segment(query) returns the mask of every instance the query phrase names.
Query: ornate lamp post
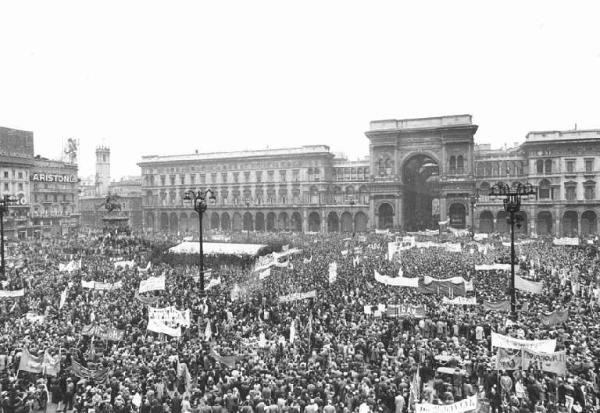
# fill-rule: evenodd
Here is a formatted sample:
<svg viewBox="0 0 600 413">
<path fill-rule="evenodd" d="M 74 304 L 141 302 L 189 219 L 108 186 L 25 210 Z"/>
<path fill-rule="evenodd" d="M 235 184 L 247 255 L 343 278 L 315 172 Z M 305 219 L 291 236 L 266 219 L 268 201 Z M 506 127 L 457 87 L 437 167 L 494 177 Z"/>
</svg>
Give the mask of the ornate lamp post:
<svg viewBox="0 0 600 413">
<path fill-rule="evenodd" d="M 198 213 L 199 223 L 199 275 L 201 294 L 204 294 L 204 274 L 203 251 L 203 230 L 202 226 L 203 216 L 207 209 L 208 203 L 214 203 L 216 199 L 212 190 L 208 189 L 209 190 L 196 192 L 192 191 L 186 191 L 184 195 L 184 201 L 188 202 L 192 202 L 193 209 Z"/>
<path fill-rule="evenodd" d="M 351 209 L 352 221 L 352 230 L 353 236 L 356 231 L 354 217 L 354 207 L 356 203 L 353 197 L 351 199 L 350 197 L 349 204 Z"/>
<path fill-rule="evenodd" d="M 471 230 L 474 237 L 475 231 L 475 219 L 474 210 L 479 200 L 479 194 L 477 191 L 476 193 L 471 195 L 469 199 L 470 204 L 471 208 Z"/>
<path fill-rule="evenodd" d="M 530 183 L 524 184 L 520 183 L 511 187 L 502 183 L 498 183 L 491 188 L 490 192 L 490 196 L 497 197 L 504 197 L 504 209 L 509 215 L 506 221 L 510 224 L 511 232 L 511 277 L 510 284 L 511 306 L 511 318 L 515 321 L 517 320 L 516 305 L 515 270 L 514 227 L 521 228 L 523 220 L 522 216 L 516 214 L 520 211 L 521 196 L 527 196 L 535 194 L 535 189 Z"/>
<path fill-rule="evenodd" d="M 246 224 L 247 230 L 247 241 L 250 239 L 249 234 L 251 223 L 250 221 L 246 222 L 242 221 Z M 251 204 L 248 198 L 245 202 L 247 212 L 249 213 L 250 206 Z"/>
<path fill-rule="evenodd" d="M 8 211 L 8 207 L 17 203 L 19 199 L 13 195 L 4 195 L 0 200 L 0 233 L 1 241 L 0 239 L 1 261 L 1 267 L 2 275 L 3 279 L 6 279 L 5 268 L 5 263 L 4 240 L 4 214 Z"/>
</svg>

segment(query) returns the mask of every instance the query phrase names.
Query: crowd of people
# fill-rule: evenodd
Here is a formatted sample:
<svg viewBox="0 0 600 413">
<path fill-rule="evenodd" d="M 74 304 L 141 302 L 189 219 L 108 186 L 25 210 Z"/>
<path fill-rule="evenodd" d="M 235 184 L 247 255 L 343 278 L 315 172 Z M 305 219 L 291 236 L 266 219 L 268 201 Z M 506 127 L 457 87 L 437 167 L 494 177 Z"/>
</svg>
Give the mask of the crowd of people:
<svg viewBox="0 0 600 413">
<path fill-rule="evenodd" d="M 177 240 L 161 237 L 103 234 L 26 241 L 11 247 L 2 291 L 25 290 L 22 296 L 1 298 L 0 378 L 1 406 L 5 413 L 44 411 L 175 413 L 262 412 L 326 413 L 411 412 L 426 405 L 428 411 L 466 411 L 456 403 L 475 397 L 478 411 L 501 412 L 593 412 L 599 410 L 600 322 L 599 254 L 595 246 L 554 246 L 550 240 L 522 240 L 517 244 L 518 274 L 544 284 L 542 294 L 518 291 L 517 320 L 511 320 L 509 311 L 491 310 L 482 304 L 510 299 L 508 271 L 475 271 L 475 265 L 510 262 L 510 250 L 497 235 L 476 242 L 470 237 L 428 236 L 427 241 L 461 243 L 461 252 L 442 248 L 407 248 L 389 260 L 387 243 L 395 241 L 395 234 L 250 234 L 250 242 L 282 241 L 288 253 L 266 272 L 239 265 L 239 256 L 224 265 L 223 257 L 206 257 L 205 266 L 212 269 L 203 284 L 211 287 L 202 292 L 197 267 L 152 261 L 153 251 Z M 556 339 L 556 351 L 566 351 L 567 371 L 561 375 L 531 368 L 499 369 L 496 360 L 498 349 L 491 344 L 492 332 L 524 340 Z M 393 277 L 447 279 L 460 276 L 474 287 L 465 294 L 476 299 L 475 305 L 444 305 L 443 297 L 454 298 L 453 292 L 386 285 L 374 279 L 375 272 Z M 148 330 L 150 307 L 190 310 L 190 325 L 180 323 L 181 336 Z M 45 357 L 60 359 L 59 372 L 32 372 L 22 361 L 24 357 Z M 163 274 L 165 288 L 139 293 L 140 282 Z M 423 314 L 389 314 L 383 308 L 396 304 L 425 309 Z M 568 312 L 568 318 L 552 324 L 542 322 L 543 315 L 557 311 Z M 121 332 L 111 337 L 90 333 L 90 327 Z M 91 280 L 115 287 L 98 289 L 88 287 Z M 283 302 L 280 297 L 298 293 L 306 294 Z M 118 261 L 136 262 L 123 268 L 113 265 Z M 330 276 L 331 263 L 336 263 L 336 277 Z M 59 265 L 77 263 L 67 271 Z"/>
</svg>

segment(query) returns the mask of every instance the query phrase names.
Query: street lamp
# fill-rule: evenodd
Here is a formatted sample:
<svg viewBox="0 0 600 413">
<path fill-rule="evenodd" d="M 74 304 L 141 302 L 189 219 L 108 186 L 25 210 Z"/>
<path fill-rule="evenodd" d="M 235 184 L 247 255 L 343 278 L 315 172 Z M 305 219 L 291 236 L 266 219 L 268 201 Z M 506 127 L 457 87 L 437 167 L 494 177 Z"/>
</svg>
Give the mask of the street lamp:
<svg viewBox="0 0 600 413">
<path fill-rule="evenodd" d="M 517 214 L 520 210 L 522 196 L 527 196 L 535 194 L 535 189 L 530 183 L 524 184 L 519 183 L 511 187 L 503 183 L 498 183 L 491 188 L 490 192 L 490 196 L 495 197 L 505 197 L 503 202 L 505 212 L 510 213 L 506 221 L 510 224 L 511 232 L 511 277 L 510 284 L 511 306 L 511 318 L 515 321 L 517 320 L 516 305 L 515 270 L 514 226 L 521 228 L 523 221 L 523 217 Z"/>
<path fill-rule="evenodd" d="M 0 200 L 0 235 L 1 239 L 0 243 L 1 257 L 1 267 L 2 275 L 3 279 L 6 279 L 5 268 L 5 263 L 4 240 L 4 214 L 8 211 L 8 207 L 17 203 L 19 199 L 13 195 L 4 195 Z"/>
<path fill-rule="evenodd" d="M 203 251 L 203 230 L 202 226 L 203 216 L 207 209 L 208 202 L 214 203 L 216 199 L 212 190 L 208 189 L 209 190 L 195 192 L 190 190 L 185 192 L 184 197 L 184 201 L 190 202 L 193 201 L 193 209 L 198 213 L 199 223 L 199 277 L 201 294 L 204 294 L 204 274 Z"/>
<path fill-rule="evenodd" d="M 245 219 L 244 218 L 243 222 L 246 224 L 247 230 L 247 241 L 250 239 L 249 234 L 251 223 L 250 218 L 247 223 Z M 251 204 L 249 200 L 250 199 L 246 199 L 245 204 L 247 209 L 247 213 L 249 213 L 249 209 Z M 248 217 L 251 215 L 247 215 L 244 217 Z"/>
<path fill-rule="evenodd" d="M 354 214 L 354 206 L 356 203 L 354 199 L 355 198 L 350 198 L 349 203 L 351 209 L 352 223 L 352 231 L 353 235 L 354 235 L 356 231 L 355 227 Z"/>
</svg>

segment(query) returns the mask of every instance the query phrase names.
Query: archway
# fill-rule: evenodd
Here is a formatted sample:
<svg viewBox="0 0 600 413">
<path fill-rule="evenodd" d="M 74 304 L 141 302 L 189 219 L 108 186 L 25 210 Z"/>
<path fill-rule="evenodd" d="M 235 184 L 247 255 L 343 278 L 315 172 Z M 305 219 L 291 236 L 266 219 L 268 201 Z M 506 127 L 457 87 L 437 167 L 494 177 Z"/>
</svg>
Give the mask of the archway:
<svg viewBox="0 0 600 413">
<path fill-rule="evenodd" d="M 439 219 L 439 211 L 434 211 L 433 204 L 434 199 L 439 199 L 439 167 L 437 161 L 430 156 L 422 154 L 418 154 L 411 157 L 406 160 L 402 169 L 402 179 L 404 183 L 403 208 L 403 228 L 409 231 L 422 230 L 429 228 L 435 228 Z M 465 227 L 463 223 L 461 227 Z"/>
<path fill-rule="evenodd" d="M 354 231 L 362 233 L 363 232 L 367 232 L 368 228 L 368 218 L 366 214 L 361 211 L 360 211 L 355 214 L 354 219 Z"/>
<path fill-rule="evenodd" d="M 492 233 L 494 230 L 493 214 L 490 211 L 486 210 L 482 212 L 481 213 L 479 219 L 479 229 L 478 231 L 482 233 Z"/>
<path fill-rule="evenodd" d="M 378 209 L 378 229 L 385 229 L 392 228 L 393 226 L 394 211 L 392 206 L 388 203 L 382 203 Z"/>
<path fill-rule="evenodd" d="M 590 210 L 586 210 L 582 215 L 581 222 L 581 235 L 591 235 L 597 233 L 597 216 L 595 212 Z"/>
<path fill-rule="evenodd" d="M 348 212 L 346 210 L 341 216 L 341 231 L 344 232 L 349 233 L 354 231 L 352 215 Z"/>
<path fill-rule="evenodd" d="M 327 223 L 327 231 L 330 232 L 339 232 L 339 220 L 338 216 L 336 212 L 331 212 L 328 214 Z"/>
<path fill-rule="evenodd" d="M 224 212 L 221 216 L 221 229 L 224 231 L 230 231 L 231 229 L 231 222 L 230 215 L 226 212 Z"/>
<path fill-rule="evenodd" d="M 243 230 L 246 231 L 252 231 L 254 226 L 253 223 L 253 217 L 251 213 L 250 212 L 246 212 L 243 216 Z"/>
<path fill-rule="evenodd" d="M 549 235 L 553 233 L 553 219 L 552 214 L 548 211 L 543 211 L 538 213 L 536 223 L 536 231 L 538 235 Z"/>
<path fill-rule="evenodd" d="M 576 211 L 566 211 L 563 216 L 563 229 L 562 233 L 566 236 L 573 237 L 578 235 L 578 216 Z"/>
<path fill-rule="evenodd" d="M 240 213 L 239 212 L 235 212 L 233 215 L 232 222 L 232 230 L 235 231 L 241 231 L 242 229 L 242 217 Z"/>
<path fill-rule="evenodd" d="M 288 214 L 285 212 L 281 212 L 278 217 L 278 229 L 282 231 L 287 231 L 288 227 Z"/>
<path fill-rule="evenodd" d="M 179 229 L 178 224 L 178 218 L 176 213 L 174 212 L 173 211 L 170 215 L 169 220 L 169 231 L 172 233 L 177 233 Z"/>
<path fill-rule="evenodd" d="M 291 217 L 291 227 L 292 231 L 297 232 L 302 232 L 302 217 L 300 213 L 298 212 L 294 212 Z"/>
<path fill-rule="evenodd" d="M 308 223 L 309 231 L 312 232 L 319 232 L 321 228 L 321 219 L 319 213 L 315 212 L 311 212 L 308 217 Z"/>
<path fill-rule="evenodd" d="M 276 217 L 275 213 L 271 212 L 270 211 L 267 215 L 267 219 L 266 226 L 267 231 L 274 231 L 275 229 L 275 223 Z"/>
<path fill-rule="evenodd" d="M 466 209 L 463 203 L 454 203 L 450 205 L 449 212 L 449 225 L 454 228 L 466 228 Z"/>
<path fill-rule="evenodd" d="M 189 231 L 190 227 L 189 226 L 188 217 L 186 213 L 181 213 L 180 218 L 180 227 L 181 231 L 185 232 Z"/>
<path fill-rule="evenodd" d="M 144 229 L 154 231 L 155 220 L 154 215 L 153 213 L 147 213 L 146 218 L 146 228 Z"/>
<path fill-rule="evenodd" d="M 169 217 L 167 213 L 166 212 L 162 212 L 164 213 L 161 213 L 160 226 L 160 228 L 162 232 L 168 232 L 169 230 Z"/>
<path fill-rule="evenodd" d="M 265 229 L 265 218 L 263 213 L 262 212 L 258 212 L 256 215 L 255 220 L 255 227 L 256 231 L 264 231 Z"/>
<path fill-rule="evenodd" d="M 216 230 L 220 229 L 220 221 L 218 213 L 214 212 L 211 215 L 211 229 L 215 229 Z"/>
<path fill-rule="evenodd" d="M 504 211 L 500 211 L 497 213 L 496 224 L 496 231 L 499 233 L 507 233 L 509 230 L 507 220 L 507 213 Z"/>
</svg>

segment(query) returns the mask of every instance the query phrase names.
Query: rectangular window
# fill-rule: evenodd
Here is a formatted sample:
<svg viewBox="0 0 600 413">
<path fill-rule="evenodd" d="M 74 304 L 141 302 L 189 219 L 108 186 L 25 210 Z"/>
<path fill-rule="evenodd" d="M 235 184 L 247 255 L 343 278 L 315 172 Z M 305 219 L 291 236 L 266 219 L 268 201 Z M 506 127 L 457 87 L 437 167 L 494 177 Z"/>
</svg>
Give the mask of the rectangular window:
<svg viewBox="0 0 600 413">
<path fill-rule="evenodd" d="M 221 174 L 222 182 L 223 183 L 227 183 L 227 173 L 225 172 Z"/>
<path fill-rule="evenodd" d="M 165 182 L 166 178 L 164 175 L 161 175 L 161 186 L 165 186 Z"/>
<path fill-rule="evenodd" d="M 234 183 L 238 183 L 239 181 L 239 172 L 235 172 L 233 173 Z"/>
<path fill-rule="evenodd" d="M 574 172 L 575 162 L 574 160 L 567 160 L 566 163 L 566 167 L 567 173 L 572 173 Z"/>
<path fill-rule="evenodd" d="M 216 184 L 217 182 L 217 173 L 211 173 L 211 183 Z"/>
<path fill-rule="evenodd" d="M 18 172 L 18 179 L 23 179 L 23 172 Z"/>
<path fill-rule="evenodd" d="M 585 159 L 585 172 L 588 173 L 592 173 L 594 168 L 594 159 Z"/>
<path fill-rule="evenodd" d="M 569 186 L 567 187 L 566 188 L 566 199 L 570 201 L 576 200 L 576 187 L 574 186 Z"/>
<path fill-rule="evenodd" d="M 300 170 L 296 169 L 292 171 L 293 179 L 294 182 L 298 182 L 299 180 L 299 171 Z"/>
<path fill-rule="evenodd" d="M 8 183 L 4 183 L 4 191 L 9 191 L 9 185 Z"/>
<path fill-rule="evenodd" d="M 4 171 L 4 178 L 8 179 L 9 177 L 9 173 L 8 171 Z"/>
<path fill-rule="evenodd" d="M 195 174 L 191 174 L 190 177 L 190 181 L 193 186 L 195 184 L 195 180 L 196 176 Z"/>
<path fill-rule="evenodd" d="M 181 185 L 185 185 L 185 174 L 181 174 L 180 177 L 180 181 Z"/>
<path fill-rule="evenodd" d="M 280 170 L 280 182 L 286 182 L 286 170 Z"/>
<path fill-rule="evenodd" d="M 268 182 L 274 182 L 274 172 L 273 170 L 269 170 L 268 173 Z"/>
<path fill-rule="evenodd" d="M 19 191 L 23 191 L 23 183 L 18 183 L 18 189 Z"/>
<path fill-rule="evenodd" d="M 586 200 L 591 200 L 595 199 L 595 194 L 594 187 L 590 185 L 589 185 L 585 187 L 584 196 Z"/>
<path fill-rule="evenodd" d="M 546 199 L 550 198 L 550 188 L 548 187 L 540 187 L 539 190 L 539 195 L 540 199 Z"/>
<path fill-rule="evenodd" d="M 246 183 L 248 183 L 250 180 L 250 172 L 248 171 L 246 172 L 244 172 L 244 178 Z"/>
<path fill-rule="evenodd" d="M 200 176 L 200 183 L 202 184 L 206 184 L 206 176 L 207 175 L 203 174 L 198 175 Z"/>
<path fill-rule="evenodd" d="M 262 182 L 262 171 L 256 171 L 256 182 L 258 183 Z"/>
</svg>

